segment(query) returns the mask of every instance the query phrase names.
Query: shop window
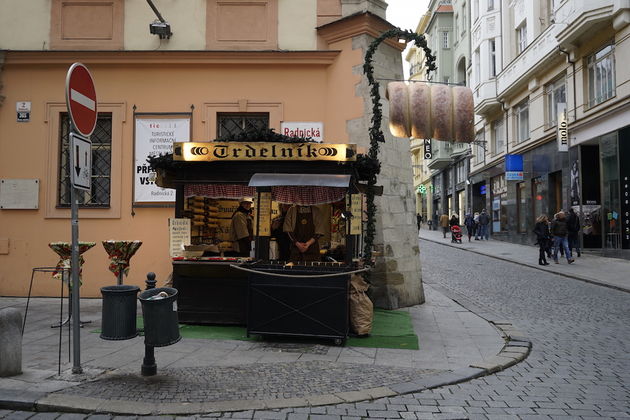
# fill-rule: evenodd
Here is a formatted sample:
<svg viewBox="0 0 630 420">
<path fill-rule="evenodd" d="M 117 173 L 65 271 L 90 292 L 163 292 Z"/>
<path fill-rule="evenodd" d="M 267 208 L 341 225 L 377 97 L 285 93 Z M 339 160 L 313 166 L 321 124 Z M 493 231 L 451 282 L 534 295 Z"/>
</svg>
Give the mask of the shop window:
<svg viewBox="0 0 630 420">
<path fill-rule="evenodd" d="M 522 142 L 530 138 L 529 121 L 529 99 L 527 98 L 516 106 L 514 111 L 516 130 L 516 139 L 517 143 Z"/>
<path fill-rule="evenodd" d="M 269 128 L 269 113 L 217 113 L 217 138 L 220 139 L 252 131 L 258 131 Z"/>
<path fill-rule="evenodd" d="M 546 125 L 548 129 L 557 125 L 558 115 L 566 110 L 566 83 L 564 75 L 562 77 L 553 81 L 545 86 Z"/>
<path fill-rule="evenodd" d="M 77 196 L 80 207 L 102 207 L 107 208 L 110 204 L 112 131 L 112 114 L 99 114 L 94 131 L 90 138 L 92 145 L 92 173 L 91 192 L 77 190 Z M 70 118 L 66 112 L 60 115 L 60 134 L 58 190 L 57 205 L 62 208 L 71 206 L 71 184 L 70 173 L 72 166 L 69 151 Z"/>
<path fill-rule="evenodd" d="M 607 100 L 615 95 L 614 44 L 610 44 L 605 46 L 587 58 L 588 73 L 589 101 L 589 106 L 594 106 Z"/>
<path fill-rule="evenodd" d="M 504 174 L 491 179 L 492 205 L 492 232 L 500 232 L 507 231 L 507 187 Z"/>
<path fill-rule="evenodd" d="M 533 220 L 542 215 L 542 214 L 546 214 L 548 217 L 553 218 L 553 215 L 545 212 L 546 204 L 547 186 L 542 177 L 539 177 L 532 179 L 532 204 L 533 214 L 532 216 Z"/>
<path fill-rule="evenodd" d="M 527 203 L 525 190 L 526 184 L 523 182 L 521 182 L 516 185 L 517 203 L 518 230 L 519 233 L 526 233 L 526 211 Z"/>
</svg>

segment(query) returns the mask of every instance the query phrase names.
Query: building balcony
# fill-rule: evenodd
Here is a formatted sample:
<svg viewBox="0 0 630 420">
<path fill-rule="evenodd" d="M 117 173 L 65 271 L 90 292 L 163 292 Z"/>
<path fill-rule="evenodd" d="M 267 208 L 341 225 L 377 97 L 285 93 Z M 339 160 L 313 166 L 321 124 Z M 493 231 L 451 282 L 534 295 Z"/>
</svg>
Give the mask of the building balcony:
<svg viewBox="0 0 630 420">
<path fill-rule="evenodd" d="M 530 44 L 526 49 L 504 68 L 502 72 L 497 75 L 496 80 L 496 93 L 498 97 L 506 97 L 529 84 L 530 88 L 534 88 L 536 83 L 536 75 L 549 66 L 565 58 L 558 50 L 558 43 L 556 36 L 563 26 L 557 23 L 551 25 Z"/>
<path fill-rule="evenodd" d="M 485 116 L 496 113 L 496 111 L 502 107 L 497 97 L 496 90 L 496 79 L 485 80 L 475 88 L 474 93 L 475 114 Z"/>
<path fill-rule="evenodd" d="M 437 170 L 442 169 L 446 167 L 453 162 L 451 155 L 452 148 L 450 147 L 450 143 L 441 141 L 433 141 L 432 159 L 428 160 L 427 167 L 431 170 Z"/>
<path fill-rule="evenodd" d="M 561 27 L 556 36 L 558 43 L 568 49 L 573 49 L 572 47 L 580 44 L 583 39 L 588 39 L 596 32 L 602 28 L 609 27 L 611 24 L 618 30 L 630 23 L 630 4 L 626 1 L 594 0 L 571 0 L 573 1 L 563 3 L 554 13 L 554 22 Z"/>
</svg>

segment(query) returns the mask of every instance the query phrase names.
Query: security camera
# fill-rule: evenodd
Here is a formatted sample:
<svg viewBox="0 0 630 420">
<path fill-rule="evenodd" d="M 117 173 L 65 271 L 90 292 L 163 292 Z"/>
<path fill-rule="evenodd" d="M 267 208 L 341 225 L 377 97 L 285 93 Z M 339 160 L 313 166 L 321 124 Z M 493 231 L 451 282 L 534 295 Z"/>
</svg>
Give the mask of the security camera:
<svg viewBox="0 0 630 420">
<path fill-rule="evenodd" d="M 153 34 L 158 35 L 160 39 L 169 39 L 172 35 L 170 24 L 167 22 L 155 21 L 150 24 L 150 33 Z"/>
</svg>

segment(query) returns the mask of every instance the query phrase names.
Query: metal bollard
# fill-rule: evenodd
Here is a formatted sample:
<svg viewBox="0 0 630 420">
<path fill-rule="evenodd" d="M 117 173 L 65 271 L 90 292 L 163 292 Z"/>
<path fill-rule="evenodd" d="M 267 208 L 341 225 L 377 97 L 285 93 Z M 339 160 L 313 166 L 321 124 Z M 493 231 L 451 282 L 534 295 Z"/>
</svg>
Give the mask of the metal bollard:
<svg viewBox="0 0 630 420">
<path fill-rule="evenodd" d="M 143 361 L 141 368 L 141 376 L 153 376 L 157 374 L 157 366 L 155 361 L 154 350 L 154 346 L 149 346 L 145 344 L 145 353 Z M 147 290 L 155 288 L 157 282 L 156 279 L 156 274 L 152 272 L 147 273 L 146 288 L 145 290 Z"/>
</svg>

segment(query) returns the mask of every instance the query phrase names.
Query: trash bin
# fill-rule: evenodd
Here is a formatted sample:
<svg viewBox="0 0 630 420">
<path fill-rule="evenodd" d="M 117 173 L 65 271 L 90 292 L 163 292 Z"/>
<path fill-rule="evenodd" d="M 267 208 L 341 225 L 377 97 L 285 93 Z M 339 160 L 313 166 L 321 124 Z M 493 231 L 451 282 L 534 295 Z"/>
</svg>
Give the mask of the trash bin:
<svg viewBox="0 0 630 420">
<path fill-rule="evenodd" d="M 139 296 L 142 306 L 142 310 L 144 322 L 145 345 L 155 347 L 161 347 L 171 345 L 177 343 L 181 338 L 179 330 L 177 311 L 177 289 L 166 287 L 150 289 L 142 292 Z M 160 297 L 159 294 L 165 294 L 165 297 Z"/>
<path fill-rule="evenodd" d="M 137 295 L 140 290 L 139 287 L 130 285 L 115 285 L 100 288 L 103 299 L 102 304 L 102 330 L 100 337 L 107 340 L 121 340 L 130 339 L 137 336 L 136 319 Z"/>
</svg>

